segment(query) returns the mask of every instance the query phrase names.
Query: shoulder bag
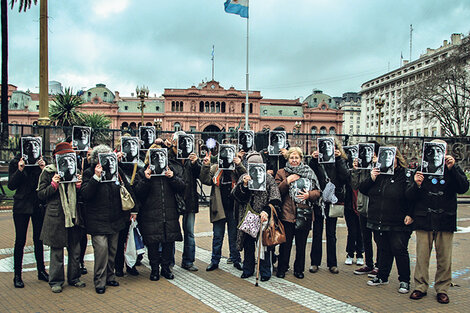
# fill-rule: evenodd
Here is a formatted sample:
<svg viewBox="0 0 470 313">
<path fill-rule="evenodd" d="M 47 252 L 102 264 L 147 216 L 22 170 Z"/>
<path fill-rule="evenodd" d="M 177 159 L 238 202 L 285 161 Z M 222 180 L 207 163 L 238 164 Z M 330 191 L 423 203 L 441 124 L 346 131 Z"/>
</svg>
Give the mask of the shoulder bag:
<svg viewBox="0 0 470 313">
<path fill-rule="evenodd" d="M 256 238 L 261 227 L 260 216 L 258 213 L 254 212 L 249 202 L 246 206 L 245 210 L 245 214 L 238 226 L 238 229 L 248 234 L 254 238 Z"/>
<path fill-rule="evenodd" d="M 262 238 L 264 246 L 274 246 L 286 242 L 286 236 L 284 227 L 277 214 L 277 212 L 273 205 L 269 204 L 269 206 L 271 209 L 271 216 L 267 228 L 263 231 Z"/>
<path fill-rule="evenodd" d="M 124 211 L 128 211 L 134 208 L 135 204 L 134 200 L 133 200 L 131 195 L 127 189 L 125 187 L 121 177 L 119 173 L 120 187 L 120 194 L 122 206 L 122 210 Z"/>
</svg>

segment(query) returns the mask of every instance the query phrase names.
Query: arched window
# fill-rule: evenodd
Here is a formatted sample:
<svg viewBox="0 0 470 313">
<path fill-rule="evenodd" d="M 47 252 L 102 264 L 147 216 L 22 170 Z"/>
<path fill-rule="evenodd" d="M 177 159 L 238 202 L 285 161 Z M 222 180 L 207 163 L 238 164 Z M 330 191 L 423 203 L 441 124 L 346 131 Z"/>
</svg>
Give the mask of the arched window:
<svg viewBox="0 0 470 313">
<path fill-rule="evenodd" d="M 134 130 L 137 129 L 136 123 L 135 122 L 131 122 L 129 127 Z"/>
<path fill-rule="evenodd" d="M 180 104 L 180 112 L 183 112 L 183 101 L 181 101 Z"/>
<path fill-rule="evenodd" d="M 245 113 L 245 103 L 242 103 L 241 106 L 241 112 L 244 113 Z"/>
<path fill-rule="evenodd" d="M 324 126 L 323 125 L 320 129 L 320 134 L 326 134 L 327 132 L 327 128 Z"/>
<path fill-rule="evenodd" d="M 205 103 L 205 112 L 208 113 L 210 109 L 209 107 L 209 103 L 207 100 Z"/>
<path fill-rule="evenodd" d="M 216 104 L 216 111 L 215 109 L 216 113 L 220 113 L 220 102 L 217 101 Z"/>
<path fill-rule="evenodd" d="M 202 112 L 200 113 L 204 112 L 204 102 L 202 101 L 200 101 L 199 108 L 199 112 Z"/>
<path fill-rule="evenodd" d="M 221 112 L 224 113 L 226 112 L 226 106 L 225 102 L 222 102 L 221 105 Z"/>
<path fill-rule="evenodd" d="M 211 113 L 215 112 L 215 103 L 212 101 L 210 104 L 210 111 Z"/>
<path fill-rule="evenodd" d="M 121 125 L 121 129 L 127 129 L 129 126 L 130 125 L 126 122 L 123 122 Z"/>
<path fill-rule="evenodd" d="M 336 132 L 335 127 L 330 127 L 329 132 L 329 134 L 335 134 Z"/>
<path fill-rule="evenodd" d="M 316 126 L 312 126 L 314 127 L 311 127 L 311 134 L 316 134 L 317 132 L 318 131 Z"/>
<path fill-rule="evenodd" d="M 147 126 L 152 126 L 153 124 L 151 122 L 147 122 L 146 125 Z"/>
<path fill-rule="evenodd" d="M 174 131 L 177 132 L 175 131 L 180 131 L 181 129 L 181 124 L 179 122 L 175 122 L 173 126 Z"/>
<path fill-rule="evenodd" d="M 250 103 L 249 106 L 249 113 L 253 113 L 253 103 Z"/>
<path fill-rule="evenodd" d="M 172 101 L 171 106 L 171 111 L 174 112 L 176 111 L 175 105 L 175 101 Z"/>
</svg>

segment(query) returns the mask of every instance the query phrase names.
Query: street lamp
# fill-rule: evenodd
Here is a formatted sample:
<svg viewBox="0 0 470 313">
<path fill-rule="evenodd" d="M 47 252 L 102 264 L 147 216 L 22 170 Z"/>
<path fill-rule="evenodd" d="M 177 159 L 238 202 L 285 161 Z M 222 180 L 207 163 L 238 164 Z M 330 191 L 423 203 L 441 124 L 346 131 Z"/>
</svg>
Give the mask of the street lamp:
<svg viewBox="0 0 470 313">
<path fill-rule="evenodd" d="M 377 108 L 379 112 L 378 119 L 378 134 L 380 137 L 381 133 L 381 119 L 382 115 L 381 110 L 385 104 L 385 98 L 382 96 L 376 96 L 374 100 L 376 108 Z"/>
<path fill-rule="evenodd" d="M 295 124 L 294 128 L 294 132 L 298 135 L 300 132 L 301 127 L 302 123 L 301 121 L 296 121 Z"/>
<path fill-rule="evenodd" d="M 163 120 L 160 118 L 154 118 L 154 125 L 156 129 L 157 132 L 159 133 L 162 129 L 162 124 Z"/>
<path fill-rule="evenodd" d="M 144 126 L 144 118 L 145 98 L 148 98 L 149 91 L 148 87 L 143 86 L 139 88 L 137 85 L 136 90 L 136 94 L 137 98 L 140 98 L 141 103 L 138 108 L 141 110 L 141 125 Z"/>
</svg>

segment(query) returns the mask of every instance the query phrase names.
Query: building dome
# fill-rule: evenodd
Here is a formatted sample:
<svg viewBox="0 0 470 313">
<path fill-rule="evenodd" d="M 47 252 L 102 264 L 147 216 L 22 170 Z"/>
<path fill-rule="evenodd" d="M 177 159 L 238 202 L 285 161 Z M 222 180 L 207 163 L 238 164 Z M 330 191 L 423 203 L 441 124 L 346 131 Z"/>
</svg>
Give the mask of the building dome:
<svg viewBox="0 0 470 313">
<path fill-rule="evenodd" d="M 83 93 L 82 98 L 85 102 L 89 102 L 98 97 L 99 98 L 104 102 L 111 103 L 113 103 L 115 96 L 113 92 L 111 92 L 111 90 L 107 88 L 105 84 L 99 83 L 100 84 L 96 84 L 96 87 L 92 87 Z"/>
<path fill-rule="evenodd" d="M 308 103 L 308 108 L 316 108 L 322 101 L 327 104 L 330 109 L 338 109 L 337 105 L 332 97 L 328 95 L 323 93 L 323 91 L 317 89 L 313 89 L 312 94 L 311 94 L 305 98 L 304 103 Z"/>
</svg>

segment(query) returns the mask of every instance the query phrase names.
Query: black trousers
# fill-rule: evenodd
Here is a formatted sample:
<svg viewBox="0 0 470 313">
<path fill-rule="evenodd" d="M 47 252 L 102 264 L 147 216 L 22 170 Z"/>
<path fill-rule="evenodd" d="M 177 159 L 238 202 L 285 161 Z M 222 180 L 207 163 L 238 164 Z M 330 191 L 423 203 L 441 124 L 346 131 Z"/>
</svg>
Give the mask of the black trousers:
<svg viewBox="0 0 470 313">
<path fill-rule="evenodd" d="M 155 242 L 148 245 L 147 244 L 149 262 L 151 266 L 152 270 L 158 270 L 161 265 L 162 271 L 170 272 L 170 264 L 173 253 L 174 242 L 163 243 Z M 159 249 L 161 245 L 161 253 Z"/>
<path fill-rule="evenodd" d="M 13 213 L 13 219 L 15 227 L 15 235 L 14 258 L 14 267 L 15 275 L 21 275 L 23 261 L 24 249 L 26 242 L 28 226 L 31 218 L 33 229 L 33 235 L 34 251 L 36 262 L 37 270 L 42 272 L 45 268 L 44 263 L 44 253 L 43 242 L 39 239 L 41 233 L 44 215 L 38 210 L 32 214 L 23 214 Z"/>
<path fill-rule="evenodd" d="M 326 219 L 326 225 L 327 267 L 337 266 L 336 243 L 336 230 L 337 218 L 332 218 L 328 217 L 324 218 L 321 214 L 315 214 L 315 219 L 313 223 L 313 239 L 311 251 L 310 255 L 311 261 L 311 265 L 315 265 L 320 266 L 322 258 L 322 242 L 323 228 L 324 222 Z"/>
<path fill-rule="evenodd" d="M 393 264 L 393 260 L 395 259 L 400 282 L 410 282 L 410 260 L 408 250 L 408 244 L 411 234 L 409 231 L 378 231 L 374 230 L 374 235 L 377 241 L 378 249 L 380 256 L 378 277 L 387 282 Z"/>
<path fill-rule="evenodd" d="M 80 263 L 84 263 L 84 257 L 86 252 L 88 241 L 87 234 L 85 229 L 81 229 L 80 240 L 80 250 L 79 261 Z"/>
<path fill-rule="evenodd" d="M 353 209 L 345 208 L 344 212 L 344 216 L 346 223 L 348 232 L 347 239 L 346 251 L 348 255 L 353 258 L 356 254 L 356 258 L 363 257 L 364 249 L 363 240 L 360 225 L 359 216 L 355 213 Z"/>
<path fill-rule="evenodd" d="M 371 229 L 367 228 L 367 217 L 361 214 L 359 214 L 359 218 L 364 248 L 365 256 L 365 265 L 373 269 L 375 264 L 378 268 L 378 265 L 380 257 L 378 249 L 377 250 L 376 263 L 374 264 L 374 256 L 372 238 L 373 232 Z M 376 239 L 374 235 L 374 240 L 376 243 Z"/>
<path fill-rule="evenodd" d="M 124 228 L 119 232 L 118 239 L 116 255 L 115 260 L 115 269 L 118 271 L 123 271 L 125 260 L 124 254 L 125 252 L 125 246 L 127 239 L 128 234 L 130 225 L 130 221 L 129 221 Z"/>
<path fill-rule="evenodd" d="M 285 222 L 287 221 L 282 221 L 285 230 L 286 236 L 286 242 L 280 245 L 280 251 L 278 267 L 278 272 L 284 273 L 288 270 L 293 240 L 295 237 L 296 252 L 294 266 L 294 272 L 304 272 L 305 264 L 306 247 L 307 239 L 310 229 L 309 228 L 298 230 L 295 229 L 295 223 Z"/>
</svg>

